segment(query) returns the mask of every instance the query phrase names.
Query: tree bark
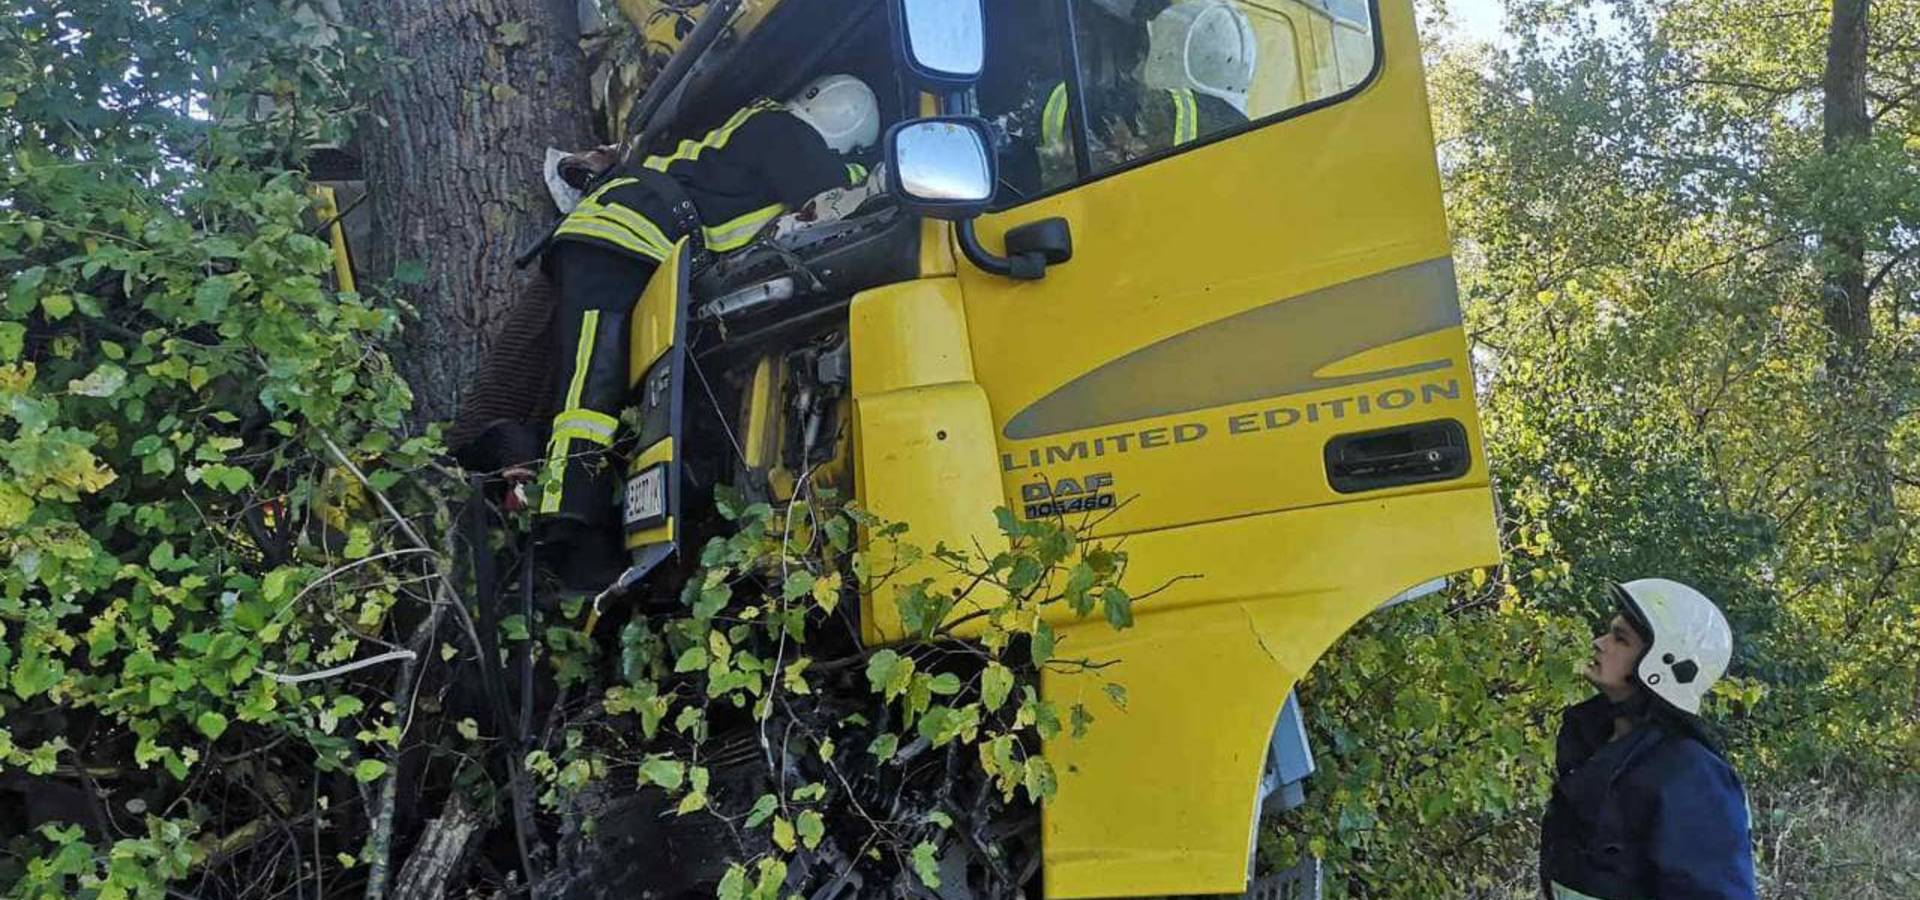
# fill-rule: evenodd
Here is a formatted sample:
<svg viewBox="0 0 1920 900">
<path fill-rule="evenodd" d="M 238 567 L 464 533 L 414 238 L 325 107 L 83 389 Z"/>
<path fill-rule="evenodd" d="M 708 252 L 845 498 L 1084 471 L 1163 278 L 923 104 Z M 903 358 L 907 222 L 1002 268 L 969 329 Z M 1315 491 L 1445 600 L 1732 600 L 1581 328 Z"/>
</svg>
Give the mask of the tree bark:
<svg viewBox="0 0 1920 900">
<path fill-rule="evenodd" d="M 1869 138 L 1871 126 L 1867 105 L 1868 0 L 1833 0 L 1823 87 L 1823 150 L 1830 155 L 1841 153 Z M 1865 237 L 1857 223 L 1830 220 L 1821 231 L 1825 257 L 1825 320 L 1834 337 L 1829 360 L 1847 371 L 1856 368 L 1861 361 L 1873 332 L 1866 288 Z"/>
<path fill-rule="evenodd" d="M 1865 529 L 1891 522 L 1896 510 L 1885 436 L 1890 410 L 1869 361 L 1874 331 L 1866 258 L 1868 238 L 1864 224 L 1846 211 L 1834 211 L 1821 224 L 1822 314 L 1830 335 L 1827 356 L 1841 478 L 1852 484 L 1862 512 L 1861 525 Z M 1829 157 L 1844 154 L 1870 140 L 1872 121 L 1868 109 L 1869 0 L 1833 0 L 1823 81 L 1823 150 Z"/>
<path fill-rule="evenodd" d="M 394 900 L 436 900 L 448 896 L 448 887 L 465 871 L 471 851 L 490 823 L 456 791 L 448 800 L 441 816 L 429 821 L 413 851 L 396 880 L 393 892 Z"/>
<path fill-rule="evenodd" d="M 580 51 L 576 0 L 358 0 L 356 17 L 400 58 L 360 137 L 375 237 L 364 264 L 375 281 L 399 275 L 399 291 L 418 313 L 394 362 L 415 393 L 415 425 L 452 419 L 473 372 L 527 276 L 512 267 L 513 258 L 543 234 L 555 217 L 541 174 L 545 147 L 580 148 L 593 143 L 587 71 Z"/>
</svg>

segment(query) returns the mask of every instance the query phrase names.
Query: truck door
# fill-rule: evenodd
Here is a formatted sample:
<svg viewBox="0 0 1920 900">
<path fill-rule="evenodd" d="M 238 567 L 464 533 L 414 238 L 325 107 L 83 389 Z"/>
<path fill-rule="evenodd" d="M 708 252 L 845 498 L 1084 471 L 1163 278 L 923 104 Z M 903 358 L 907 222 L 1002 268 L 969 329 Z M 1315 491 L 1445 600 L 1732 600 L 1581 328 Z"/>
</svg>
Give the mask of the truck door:
<svg viewBox="0 0 1920 900">
<path fill-rule="evenodd" d="M 1381 29 L 1363 0 L 1183 0 L 1150 18 L 1109 10 L 1157 5 L 1129 0 L 1072 0 L 1072 42 L 1059 3 L 996 3 L 981 112 L 1006 130 L 998 212 L 977 222 L 984 244 L 997 249 L 1008 229 L 1055 216 L 1071 228 L 1074 257 L 1036 281 L 1014 281 L 965 266 L 961 272 L 977 373 L 996 414 L 1006 495 L 1027 516 L 1071 510 L 1089 475 L 1117 501 L 1102 530 L 1124 534 L 1377 495 L 1363 478 L 1342 492 L 1328 473 L 1328 439 L 1418 420 L 1455 420 L 1471 432 L 1474 412 L 1417 45 L 1401 2 L 1389 0 Z M 1443 465 L 1410 490 L 1451 490 L 1470 467 L 1470 456 L 1445 447 Z M 1243 79 L 1227 64 L 1214 64 L 1218 85 L 1185 76 L 1203 57 L 1236 54 L 1246 66 Z M 1409 441 L 1445 443 L 1439 431 Z M 1412 469 L 1376 481 L 1413 480 Z"/>
<path fill-rule="evenodd" d="M 1023 517 L 1061 516 L 1128 542 L 1135 594 L 1183 576 L 1200 575 L 1138 605 L 1136 628 L 1122 633 L 1062 621 L 1061 655 L 1122 659 L 1112 671 L 1132 697 L 1124 711 L 1103 702 L 1095 678 L 1046 676 L 1052 699 L 1104 710 L 1086 740 L 1050 742 L 1060 797 L 1045 813 L 1047 896 L 1076 897 L 1243 891 L 1261 761 L 1287 689 L 1362 615 L 1419 584 L 1498 559 L 1492 513 L 1410 0 L 989 0 L 987 70 L 978 90 L 980 113 L 1003 132 L 997 208 L 974 224 L 989 252 L 1020 250 L 1020 227 L 1057 217 L 1071 230 L 1072 258 L 1024 281 L 959 264 L 975 378 L 989 400 L 1005 503 Z"/>
</svg>

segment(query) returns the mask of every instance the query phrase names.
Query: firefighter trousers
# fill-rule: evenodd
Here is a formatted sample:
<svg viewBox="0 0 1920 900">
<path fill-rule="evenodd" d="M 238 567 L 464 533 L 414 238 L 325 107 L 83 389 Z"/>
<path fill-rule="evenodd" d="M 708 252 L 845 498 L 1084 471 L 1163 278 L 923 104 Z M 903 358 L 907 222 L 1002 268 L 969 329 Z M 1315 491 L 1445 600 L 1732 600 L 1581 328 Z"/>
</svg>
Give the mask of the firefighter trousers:
<svg viewBox="0 0 1920 900">
<path fill-rule="evenodd" d="M 621 528 L 616 515 L 622 474 L 613 450 L 629 388 L 629 336 L 635 305 L 677 239 L 698 232 L 698 216 L 675 181 L 656 172 L 622 173 L 592 193 L 561 225 L 545 262 L 557 285 L 559 303 L 554 324 L 554 403 L 547 457 L 548 479 L 539 510 L 542 540 L 561 553 L 561 576 L 569 585 L 591 590 L 618 576 Z"/>
</svg>

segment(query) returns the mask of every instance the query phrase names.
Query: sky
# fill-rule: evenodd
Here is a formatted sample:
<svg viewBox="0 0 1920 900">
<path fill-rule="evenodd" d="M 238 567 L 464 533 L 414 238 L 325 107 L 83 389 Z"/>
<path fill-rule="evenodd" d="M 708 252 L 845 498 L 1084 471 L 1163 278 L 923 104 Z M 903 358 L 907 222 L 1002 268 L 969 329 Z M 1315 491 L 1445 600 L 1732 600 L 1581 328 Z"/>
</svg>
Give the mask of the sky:
<svg viewBox="0 0 1920 900">
<path fill-rule="evenodd" d="M 1491 41 L 1498 36 L 1504 16 L 1501 0 L 1448 0 L 1447 7 L 1460 38 L 1473 41 Z"/>
</svg>

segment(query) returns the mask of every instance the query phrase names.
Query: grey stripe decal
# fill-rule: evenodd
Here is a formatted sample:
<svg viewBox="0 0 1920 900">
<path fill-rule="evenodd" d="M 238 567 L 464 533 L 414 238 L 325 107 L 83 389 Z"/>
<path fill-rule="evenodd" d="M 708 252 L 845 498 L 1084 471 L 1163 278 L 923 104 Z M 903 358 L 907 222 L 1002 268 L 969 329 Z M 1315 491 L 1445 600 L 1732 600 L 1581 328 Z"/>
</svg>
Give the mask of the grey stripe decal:
<svg viewBox="0 0 1920 900">
<path fill-rule="evenodd" d="M 1002 431 L 1007 439 L 1020 440 L 1449 368 L 1452 360 L 1438 359 L 1402 367 L 1328 378 L 1313 374 L 1341 360 L 1380 346 L 1458 326 L 1461 322 L 1452 259 L 1442 257 L 1280 300 L 1172 336 L 1114 359 L 1068 382 L 1014 415 Z"/>
</svg>

